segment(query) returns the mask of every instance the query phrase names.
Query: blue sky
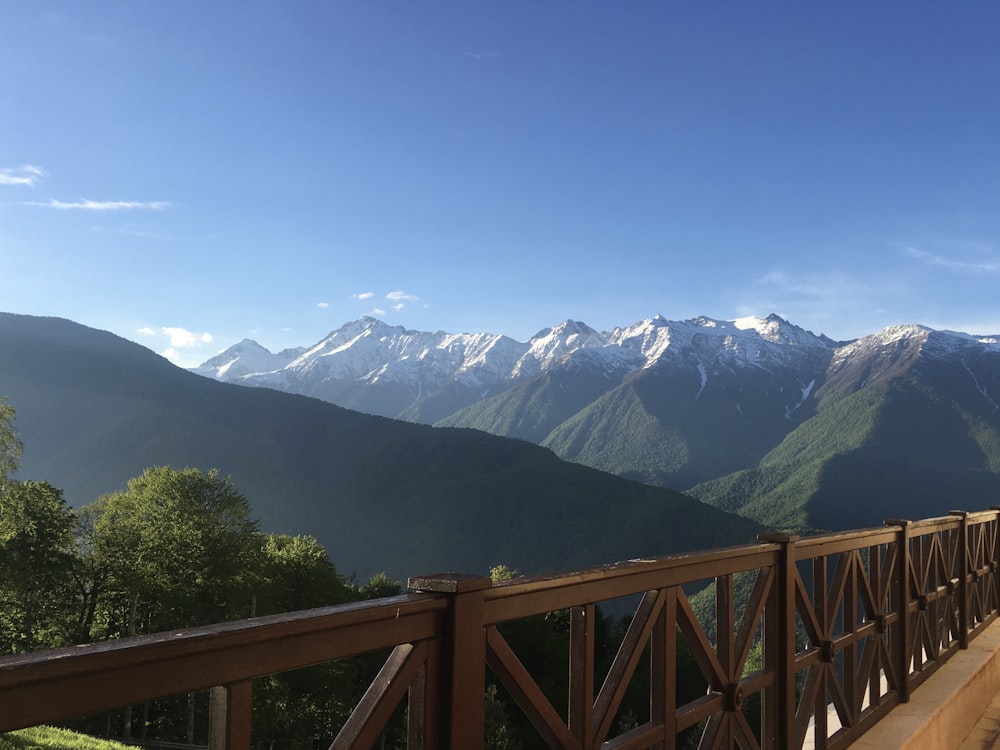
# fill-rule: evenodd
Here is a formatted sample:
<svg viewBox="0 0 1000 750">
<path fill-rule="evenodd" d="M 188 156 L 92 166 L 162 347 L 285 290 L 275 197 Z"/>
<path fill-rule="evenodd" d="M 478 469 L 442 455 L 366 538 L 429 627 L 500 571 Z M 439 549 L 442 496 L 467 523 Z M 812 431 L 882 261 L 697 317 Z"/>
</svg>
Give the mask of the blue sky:
<svg viewBox="0 0 1000 750">
<path fill-rule="evenodd" d="M 364 313 L 420 330 L 499 332 L 524 341 L 538 330 L 571 317 L 604 330 L 661 314 L 670 319 L 777 314 L 833 338 L 854 338 L 892 324 L 913 322 L 976 333 L 1000 333 L 1000 6 L 994 3 L 546 2 L 297 2 L 156 0 L 57 2 L 0 3 L 0 311 L 59 316 L 118 333 L 190 366 L 246 336 L 272 349 L 308 344 Z"/>
</svg>

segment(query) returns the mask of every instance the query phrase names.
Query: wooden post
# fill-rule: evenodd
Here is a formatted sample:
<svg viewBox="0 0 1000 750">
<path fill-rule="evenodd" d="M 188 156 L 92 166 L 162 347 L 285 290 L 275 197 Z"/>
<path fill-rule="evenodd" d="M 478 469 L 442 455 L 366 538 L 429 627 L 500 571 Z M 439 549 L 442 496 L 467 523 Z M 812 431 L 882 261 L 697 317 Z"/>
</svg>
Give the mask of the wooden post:
<svg viewBox="0 0 1000 750">
<path fill-rule="evenodd" d="M 993 555 L 989 561 L 991 568 L 991 579 L 994 595 L 994 609 L 987 612 L 987 616 L 1000 610 L 1000 506 L 992 505 L 988 509 L 997 513 L 997 517 L 994 523 Z"/>
<path fill-rule="evenodd" d="M 650 705 L 651 720 L 655 723 L 661 723 L 664 728 L 664 741 L 652 746 L 652 750 L 664 750 L 675 747 L 677 730 L 676 710 L 677 696 L 677 602 L 676 587 L 670 587 L 664 607 L 657 617 L 652 634 L 651 644 Z"/>
<path fill-rule="evenodd" d="M 213 687 L 210 692 L 209 717 L 209 750 L 248 750 L 251 745 L 252 701 L 252 680 L 246 680 L 228 685 Z"/>
<path fill-rule="evenodd" d="M 968 511 L 951 511 L 948 515 L 960 517 L 960 529 L 959 548 L 957 552 L 958 562 L 957 566 L 958 586 L 959 632 L 959 649 L 968 649 L 969 641 L 969 628 L 970 624 L 968 594 L 970 565 L 969 561 L 968 528 Z"/>
<path fill-rule="evenodd" d="M 438 700 L 439 723 L 442 735 L 442 750 L 482 750 L 484 735 L 484 702 L 486 659 L 486 639 L 483 621 L 484 592 L 492 586 L 491 578 L 451 573 L 409 578 L 408 587 L 414 591 L 450 595 L 451 604 L 442 649 L 441 691 L 439 697 L 427 696 L 427 700 Z"/>
<path fill-rule="evenodd" d="M 904 703 L 909 701 L 910 694 L 909 675 L 909 666 L 912 647 L 909 623 L 910 583 L 910 521 L 905 519 L 892 519 L 884 521 L 886 525 L 899 527 L 897 542 L 895 589 L 894 599 L 898 616 L 896 626 L 895 651 L 894 655 L 899 676 L 899 691 L 900 701 Z"/>
<path fill-rule="evenodd" d="M 796 687 L 795 657 L 796 653 L 795 633 L 796 595 L 795 581 L 797 575 L 795 545 L 800 536 L 783 533 L 765 533 L 758 535 L 758 541 L 777 543 L 781 545 L 777 574 L 777 628 L 774 637 L 776 644 L 775 660 L 776 664 L 776 722 L 774 742 L 763 742 L 768 746 L 778 748 L 793 747 L 795 740 Z"/>
<path fill-rule="evenodd" d="M 579 743 L 582 750 L 592 750 L 593 744 L 594 664 L 596 607 L 592 604 L 570 608 L 569 700 L 568 713 L 569 730 Z"/>
</svg>

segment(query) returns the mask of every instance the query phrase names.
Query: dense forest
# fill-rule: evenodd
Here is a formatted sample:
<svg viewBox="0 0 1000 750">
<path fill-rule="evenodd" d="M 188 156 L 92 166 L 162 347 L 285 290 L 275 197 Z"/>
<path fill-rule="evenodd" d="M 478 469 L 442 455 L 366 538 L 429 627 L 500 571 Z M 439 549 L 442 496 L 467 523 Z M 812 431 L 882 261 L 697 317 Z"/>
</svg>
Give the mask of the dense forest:
<svg viewBox="0 0 1000 750">
<path fill-rule="evenodd" d="M 265 533 L 251 516 L 250 504 L 231 479 L 211 470 L 152 467 L 128 482 L 127 488 L 73 510 L 66 502 L 61 490 L 44 481 L 15 478 L 22 446 L 14 426 L 14 407 L 0 398 L 0 656 L 400 594 L 402 585 L 381 573 L 362 583 L 343 576 L 314 537 Z M 375 653 L 255 680 L 253 746 L 261 748 L 308 748 L 331 741 L 386 657 Z M 173 697 L 70 723 L 70 727 L 96 735 L 193 743 L 206 739 L 207 695 Z M 503 632 L 555 706 L 566 705 L 569 614 L 564 611 L 504 624 Z M 527 721 L 497 684 L 486 685 L 486 747 L 496 750 L 527 750 L 537 745 Z M 609 667 L 629 621 L 598 616 L 598 660 Z M 623 728 L 635 723 L 648 709 L 648 680 L 638 675 L 617 719 Z M 681 648 L 682 694 L 704 695 L 705 682 L 689 652 Z M 404 746 L 403 708 L 384 738 L 384 747 Z M 517 574 L 500 563 L 489 572 L 497 580 Z"/>
</svg>

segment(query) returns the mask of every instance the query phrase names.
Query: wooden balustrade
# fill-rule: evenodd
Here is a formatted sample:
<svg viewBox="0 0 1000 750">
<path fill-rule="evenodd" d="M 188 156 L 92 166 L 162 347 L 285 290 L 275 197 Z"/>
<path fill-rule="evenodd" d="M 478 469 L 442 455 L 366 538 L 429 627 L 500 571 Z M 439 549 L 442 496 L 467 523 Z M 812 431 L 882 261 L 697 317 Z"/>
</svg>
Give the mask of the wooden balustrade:
<svg viewBox="0 0 1000 750">
<path fill-rule="evenodd" d="M 483 748 L 484 688 L 488 677 L 498 682 L 549 747 L 579 750 L 675 747 L 678 734 L 697 727 L 703 748 L 800 748 L 809 736 L 816 748 L 844 748 L 902 701 L 945 661 L 996 618 L 1000 607 L 999 508 L 918 521 L 894 520 L 882 527 L 801 538 L 785 534 L 763 534 L 758 544 L 495 582 L 483 577 L 448 574 L 410 578 L 411 595 L 0 659 L 0 731 L 60 721 L 194 690 L 211 689 L 210 744 L 213 750 L 249 748 L 253 678 L 389 648 L 389 657 L 330 748 L 371 748 L 405 699 L 409 748 Z M 559 610 L 569 611 L 568 706 L 553 706 L 503 634 L 504 624 Z M 639 601 L 607 674 L 597 674 L 595 627 L 598 604 L 627 597 Z M 627 728 L 614 724 L 626 692 L 644 659 L 649 661 L 649 712 Z M 677 667 L 680 648 L 688 649 L 704 679 L 704 694 L 681 704 Z M 696 615 L 688 592 L 705 583 L 714 584 L 715 620 L 703 624 Z M 759 665 L 748 667 L 754 649 L 760 649 Z"/>
</svg>

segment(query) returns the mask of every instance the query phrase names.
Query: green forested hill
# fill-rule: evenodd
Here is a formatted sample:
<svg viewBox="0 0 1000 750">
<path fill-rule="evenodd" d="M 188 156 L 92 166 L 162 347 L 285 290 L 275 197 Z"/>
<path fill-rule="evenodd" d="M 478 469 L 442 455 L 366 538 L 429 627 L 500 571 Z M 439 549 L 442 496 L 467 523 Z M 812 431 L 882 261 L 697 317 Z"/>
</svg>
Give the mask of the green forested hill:
<svg viewBox="0 0 1000 750">
<path fill-rule="evenodd" d="M 806 356 L 742 361 L 702 359 L 691 350 L 599 385 L 594 371 L 553 370 L 539 378 L 460 411 L 444 422 L 537 441 L 563 458 L 649 484 L 680 489 L 718 508 L 740 513 L 769 526 L 804 532 L 878 524 L 889 517 L 917 518 L 1000 503 L 1000 349 L 992 339 L 901 325 L 847 344 L 809 351 Z"/>
<path fill-rule="evenodd" d="M 523 385 L 457 412 L 438 424 L 470 427 L 501 435 L 521 437 L 551 448 L 562 458 L 657 486 L 683 488 L 753 465 L 811 412 L 811 401 L 788 419 L 787 404 L 794 403 L 803 386 L 792 372 L 779 373 L 747 370 L 712 376 L 709 388 L 700 388 L 698 371 L 693 366 L 685 368 L 655 368 L 634 373 L 622 379 L 609 380 L 596 370 L 553 371 Z"/>
<path fill-rule="evenodd" d="M 1000 502 L 1000 413 L 989 394 L 1000 390 L 995 361 L 966 357 L 957 361 L 910 352 L 879 369 L 866 364 L 865 372 L 841 373 L 819 392 L 816 414 L 792 432 L 755 467 L 697 485 L 690 493 L 706 502 L 745 515 L 775 527 L 801 530 L 846 528 L 878 524 L 891 517 L 916 518 L 945 514 L 952 509 L 978 510 Z"/>
<path fill-rule="evenodd" d="M 0 314 L 0 394 L 9 396 L 25 446 L 22 475 L 63 487 L 70 504 L 82 505 L 119 488 L 149 466 L 216 468 L 230 476 L 252 503 L 254 512 L 267 531 L 314 534 L 342 570 L 366 575 L 383 569 L 398 577 L 450 570 L 481 573 L 500 561 L 527 573 L 751 541 L 758 525 L 666 490 L 646 486 L 560 460 L 546 448 L 469 430 L 435 428 L 364 415 L 309 398 L 218 383 L 177 368 L 146 349 L 113 336 L 63 320 Z"/>
</svg>

